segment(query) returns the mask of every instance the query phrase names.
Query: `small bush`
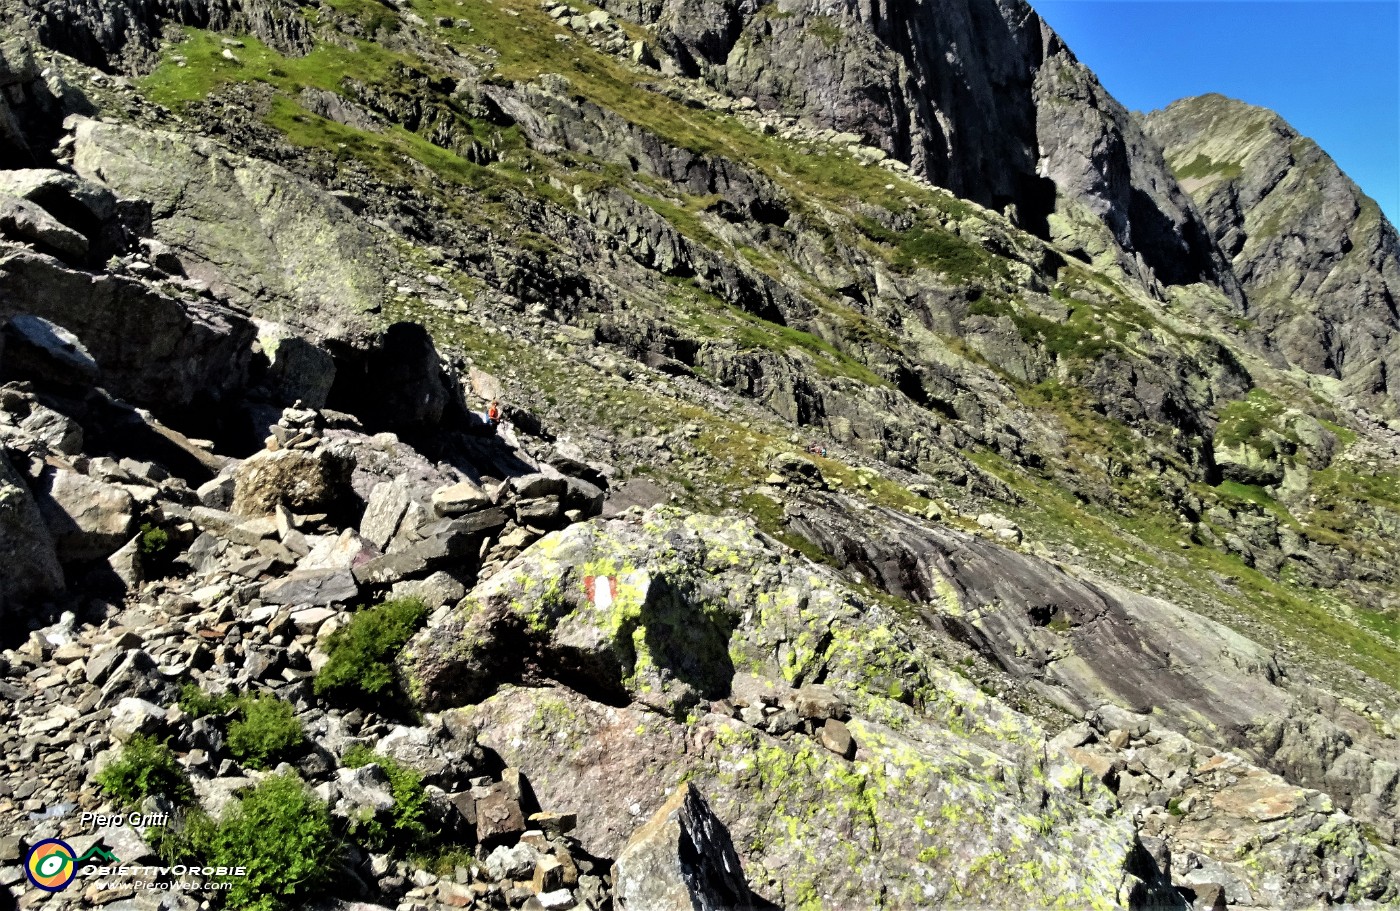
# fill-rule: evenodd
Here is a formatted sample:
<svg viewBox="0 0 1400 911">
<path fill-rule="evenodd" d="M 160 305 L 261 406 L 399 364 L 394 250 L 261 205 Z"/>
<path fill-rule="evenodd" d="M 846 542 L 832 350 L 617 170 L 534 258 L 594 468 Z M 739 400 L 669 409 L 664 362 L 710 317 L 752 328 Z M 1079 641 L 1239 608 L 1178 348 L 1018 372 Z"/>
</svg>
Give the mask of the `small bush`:
<svg viewBox="0 0 1400 911">
<path fill-rule="evenodd" d="M 151 795 L 163 795 L 178 805 L 188 802 L 192 797 L 192 790 L 187 775 L 168 746 L 155 738 L 137 734 L 129 739 L 118 758 L 99 773 L 96 780 L 103 792 L 124 807 L 135 807 Z"/>
<path fill-rule="evenodd" d="M 157 556 L 163 554 L 170 545 L 170 538 L 168 532 L 161 528 L 155 526 L 148 522 L 142 524 L 139 530 L 140 534 L 140 540 L 139 547 L 142 554 L 146 556 Z"/>
<path fill-rule="evenodd" d="M 330 659 L 315 677 L 314 686 L 317 695 L 330 695 L 343 701 L 366 701 L 373 703 L 391 702 L 397 694 L 397 680 L 393 664 L 395 657 L 422 624 L 428 613 L 427 606 L 419 599 L 396 599 L 356 613 L 345 626 L 331 633 L 323 646 Z"/>
<path fill-rule="evenodd" d="M 148 826 L 143 836 L 167 867 L 199 860 L 201 856 L 196 850 L 195 845 L 206 845 L 215 828 L 215 823 L 204 810 L 196 805 L 173 813 L 166 826 Z"/>
<path fill-rule="evenodd" d="M 334 872 L 338 843 L 333 834 L 328 808 L 293 774 L 270 776 L 229 805 L 218 824 L 196 818 L 187 821 L 185 835 L 189 852 L 209 866 L 246 867 L 246 877 L 229 877 L 230 889 L 223 893 L 226 908 L 236 911 L 278 911 L 299 904 L 327 883 Z"/>
<path fill-rule="evenodd" d="M 373 847 L 382 850 L 396 842 L 407 849 L 423 845 L 430 835 L 424 821 L 427 799 L 421 776 L 417 771 L 390 758 L 375 753 L 363 745 L 356 745 L 346 753 L 342 761 L 346 768 L 359 768 L 372 763 L 379 765 L 389 780 L 394 801 L 392 819 L 387 828 L 377 820 L 362 820 L 357 823 L 356 834 L 362 837 Z"/>
<path fill-rule="evenodd" d="M 264 693 L 240 695 L 236 703 L 240 718 L 229 724 L 227 732 L 227 746 L 231 754 L 241 763 L 255 769 L 266 768 L 287 758 L 304 745 L 305 735 L 291 705 L 273 695 Z"/>
<path fill-rule="evenodd" d="M 237 701 L 237 696 L 232 693 L 217 695 L 207 693 L 195 683 L 187 683 L 181 689 L 177 704 L 185 713 L 194 718 L 223 714 L 233 708 Z"/>
</svg>

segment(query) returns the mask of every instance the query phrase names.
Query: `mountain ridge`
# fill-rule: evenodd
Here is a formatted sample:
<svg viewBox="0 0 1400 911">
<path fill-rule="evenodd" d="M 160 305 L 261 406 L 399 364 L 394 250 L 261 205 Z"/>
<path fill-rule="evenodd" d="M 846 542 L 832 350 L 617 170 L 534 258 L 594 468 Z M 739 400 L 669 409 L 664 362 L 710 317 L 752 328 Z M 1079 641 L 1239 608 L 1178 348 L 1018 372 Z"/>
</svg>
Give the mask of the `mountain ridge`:
<svg viewBox="0 0 1400 911">
<path fill-rule="evenodd" d="M 1289 362 L 1311 373 L 1335 376 L 1388 415 L 1394 413 L 1397 333 L 1400 325 L 1395 303 L 1400 290 L 1400 239 L 1375 202 L 1364 194 L 1314 142 L 1302 136 L 1275 113 L 1216 95 L 1183 100 L 1145 117 L 1146 128 L 1159 139 L 1207 218 L 1218 244 L 1231 256 L 1263 334 L 1277 337 L 1277 347 Z M 1205 142 L 1190 140 L 1189 135 L 1208 137 Z"/>
</svg>

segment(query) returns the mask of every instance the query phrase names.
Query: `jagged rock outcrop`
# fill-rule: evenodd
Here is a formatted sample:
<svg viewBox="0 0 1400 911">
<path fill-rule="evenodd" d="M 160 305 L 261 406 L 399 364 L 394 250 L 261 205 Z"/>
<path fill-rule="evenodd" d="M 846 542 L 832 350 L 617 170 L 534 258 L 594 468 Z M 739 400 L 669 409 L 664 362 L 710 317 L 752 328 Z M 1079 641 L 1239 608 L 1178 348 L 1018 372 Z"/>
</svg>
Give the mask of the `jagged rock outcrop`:
<svg viewBox="0 0 1400 911">
<path fill-rule="evenodd" d="M 939 621 L 1054 702 L 1081 717 L 1104 711 L 1151 716 L 1203 743 L 1249 752 L 1260 764 L 1301 784 L 1335 793 L 1340 805 L 1389 832 L 1400 805 L 1391 772 L 1400 763 L 1393 727 L 1323 697 L 1330 709 L 1318 712 L 1318 696 L 1300 668 L 1291 668 L 1272 650 L 1218 622 L 1093 576 L 1075 577 L 1031 555 L 1017 553 L 972 535 L 881 510 L 852 510 L 850 502 L 828 495 L 794 511 L 793 524 L 835 558 L 913 600 L 927 602 Z"/>
<path fill-rule="evenodd" d="M 167 27 L 184 26 L 252 33 L 269 44 L 291 53 L 310 51 L 312 45 L 310 35 L 296 5 L 285 0 L 58 0 L 13 0 L 5 5 L 1 19 L 9 29 L 30 30 L 41 43 L 109 72 L 126 71 L 150 62 Z"/>
<path fill-rule="evenodd" d="M 677 787 L 674 794 L 628 842 L 614 864 L 614 900 L 620 909 L 652 909 L 666 911 L 746 911 L 752 907 L 742 868 L 724 824 L 716 818 L 697 789 L 688 782 Z"/>
<path fill-rule="evenodd" d="M 130 401 L 161 411 L 183 408 L 197 401 L 208 402 L 243 384 L 256 329 L 244 315 L 174 288 L 171 295 L 152 288 L 137 277 L 108 272 L 92 273 L 67 268 L 53 258 L 0 244 L 0 317 L 36 316 L 49 321 L 75 335 L 99 370 L 97 382 Z"/>
<path fill-rule="evenodd" d="M 661 44 L 687 68 L 736 98 L 747 97 L 761 108 L 795 114 L 814 125 L 865 140 L 952 192 L 999 211 L 1010 206 L 1018 223 L 1087 257 L 1108 256 L 1141 278 L 1175 284 L 1207 280 L 1235 293 L 1228 268 L 1212 247 L 1204 227 L 1138 125 L 1027 4 L 976 0 L 936 3 L 902 0 L 892 3 L 852 2 L 821 9 L 788 0 L 776 2 L 646 3 L 612 0 L 605 7 L 656 29 Z"/>
<path fill-rule="evenodd" d="M 0 43 L 0 168 L 20 168 L 40 166 L 51 161 L 51 148 L 58 135 L 65 114 L 91 110 L 80 93 L 68 86 L 59 74 L 41 72 L 29 43 L 7 29 Z M 11 7 L 0 5 L 0 23 Z"/>
<path fill-rule="evenodd" d="M 1275 351 L 1307 373 L 1340 378 L 1345 389 L 1388 417 L 1400 414 L 1400 239 L 1380 210 L 1314 141 L 1302 136 L 1275 113 L 1216 94 L 1181 100 L 1144 118 L 1145 130 L 1161 144 L 1182 187 L 1191 194 L 1221 249 L 1229 256 L 1248 298 L 1249 343 L 1265 353 Z"/>
<path fill-rule="evenodd" d="M 1137 877 L 1135 838 L 1073 764 L 1046 766 L 1034 724 L 985 695 L 935 659 L 931 641 L 886 607 L 858 596 L 828 573 L 774 551 L 747 522 L 702 517 L 660 507 L 639 515 L 577 526 L 547 538 L 469 594 L 459 606 L 440 608 L 402 658 L 411 694 L 433 707 L 483 699 L 460 714 L 479 727 L 479 741 L 528 774 L 541 800 L 557 802 L 561 793 L 586 794 L 594 812 L 580 822 L 578 838 L 591 851 L 614 856 L 631 835 L 634 818 L 665 803 L 667 781 L 692 780 L 731 833 L 750 883 L 760 897 L 791 907 L 811 895 L 833 904 L 855 903 L 880 888 L 894 904 L 1005 902 L 1010 890 L 1035 904 L 1095 896 L 1127 904 L 1135 890 L 1148 887 Z M 941 819 L 960 827 L 957 844 L 930 840 Z M 1090 862 L 1065 868 L 1067 840 L 1082 845 Z M 1027 879 L 1013 873 L 1028 863 L 1042 872 Z"/>
</svg>

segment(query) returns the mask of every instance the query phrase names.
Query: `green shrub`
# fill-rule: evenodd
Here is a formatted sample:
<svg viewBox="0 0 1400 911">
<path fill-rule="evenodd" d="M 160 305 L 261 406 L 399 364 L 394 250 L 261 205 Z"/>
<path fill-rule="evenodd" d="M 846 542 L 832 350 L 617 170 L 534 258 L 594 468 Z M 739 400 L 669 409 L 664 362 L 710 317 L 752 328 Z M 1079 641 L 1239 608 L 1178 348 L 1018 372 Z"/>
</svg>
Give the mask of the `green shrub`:
<svg viewBox="0 0 1400 911">
<path fill-rule="evenodd" d="M 213 819 L 197 805 L 173 813 L 167 825 L 147 827 L 144 834 L 146 839 L 163 863 L 168 866 L 200 860 L 201 854 L 195 849 L 196 845 L 207 845 L 215 827 Z"/>
<path fill-rule="evenodd" d="M 124 807 L 135 807 L 148 796 L 163 795 L 178 805 L 188 802 L 192 797 L 192 790 L 187 776 L 170 749 L 162 742 L 152 737 L 136 734 L 128 740 L 119 757 L 99 773 L 96 780 L 103 792 Z"/>
<path fill-rule="evenodd" d="M 168 532 L 147 522 L 142 524 L 139 529 L 140 537 L 139 547 L 142 554 L 148 556 L 157 556 L 163 553 L 170 545 L 170 538 Z"/>
<path fill-rule="evenodd" d="M 287 758 L 304 745 L 305 737 L 300 722 L 295 718 L 292 705 L 270 694 L 245 694 L 237 699 L 238 719 L 229 724 L 227 732 L 227 745 L 230 752 L 239 762 L 252 768 L 266 768 Z"/>
<path fill-rule="evenodd" d="M 181 689 L 177 704 L 187 714 L 193 718 L 224 714 L 234 707 L 238 697 L 232 693 L 217 695 L 207 693 L 195 683 L 187 683 Z"/>
<path fill-rule="evenodd" d="M 315 677 L 314 686 L 317 695 L 329 695 L 343 701 L 368 701 L 372 703 L 391 701 L 397 694 L 397 679 L 393 664 L 395 657 L 425 620 L 428 612 L 426 605 L 419 599 L 396 599 L 356 613 L 347 624 L 327 637 L 324 648 L 330 658 Z"/>
<path fill-rule="evenodd" d="M 389 780 L 394 801 L 391 821 L 387 827 L 376 819 L 357 820 L 355 834 L 365 839 L 373 848 L 384 849 L 395 843 L 407 848 L 422 846 L 431 835 L 424 821 L 427 799 L 421 776 L 417 771 L 390 758 L 375 753 L 363 745 L 356 745 L 343 756 L 342 763 L 347 768 L 359 768 L 372 763 L 379 765 Z"/>
<path fill-rule="evenodd" d="M 185 837 L 189 852 L 208 866 L 246 867 L 246 876 L 228 878 L 229 890 L 221 893 L 225 898 L 225 906 L 233 911 L 278 911 L 302 903 L 327 882 L 335 870 L 338 841 L 334 838 L 328 808 L 294 774 L 270 776 L 230 804 L 217 824 L 195 817 L 187 821 Z"/>
</svg>

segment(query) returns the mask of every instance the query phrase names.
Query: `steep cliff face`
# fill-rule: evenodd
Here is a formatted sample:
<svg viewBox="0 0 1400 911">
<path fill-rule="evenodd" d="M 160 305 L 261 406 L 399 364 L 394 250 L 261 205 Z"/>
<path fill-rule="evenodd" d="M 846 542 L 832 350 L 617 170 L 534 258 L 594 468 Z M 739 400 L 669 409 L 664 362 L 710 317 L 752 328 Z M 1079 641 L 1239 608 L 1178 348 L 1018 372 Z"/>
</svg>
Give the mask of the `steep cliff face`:
<svg viewBox="0 0 1400 911">
<path fill-rule="evenodd" d="M 660 41 L 685 71 L 700 75 L 735 98 L 749 97 L 762 109 L 789 112 L 818 127 L 858 135 L 942 187 L 999 211 L 1010 209 L 1018 223 L 1039 236 L 1055 239 L 1080 256 L 1116 258 L 1136 278 L 1178 284 L 1207 280 L 1233 293 L 1233 282 L 1199 220 L 1136 123 L 1026 3 L 973 0 L 942 2 L 859 0 L 814 4 L 785 0 L 764 4 L 751 2 L 651 3 L 614 0 L 603 5 L 640 22 L 654 24 Z"/>
<path fill-rule="evenodd" d="M 1389 417 L 1400 412 L 1400 238 L 1378 208 L 1315 142 L 1301 135 L 1273 112 L 1215 94 L 1180 101 L 1145 118 L 1145 130 L 1161 143 L 1182 186 L 1191 194 L 1248 294 L 1250 319 L 1288 361 L 1309 373 L 1340 378 L 1346 388 Z"/>
</svg>

